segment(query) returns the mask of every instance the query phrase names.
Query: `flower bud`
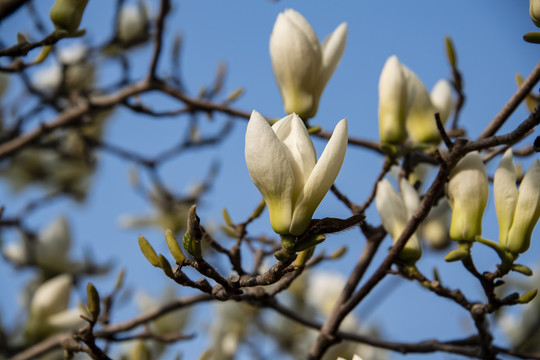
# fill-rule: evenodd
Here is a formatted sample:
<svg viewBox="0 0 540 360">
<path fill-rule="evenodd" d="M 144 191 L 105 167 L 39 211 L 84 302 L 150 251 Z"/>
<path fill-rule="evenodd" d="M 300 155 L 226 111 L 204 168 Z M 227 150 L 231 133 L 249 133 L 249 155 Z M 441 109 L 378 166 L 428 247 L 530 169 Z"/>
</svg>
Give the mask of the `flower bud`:
<svg viewBox="0 0 540 360">
<path fill-rule="evenodd" d="M 429 94 L 425 86 L 415 73 L 402 64 L 402 68 L 407 80 L 407 91 L 408 111 L 406 121 L 406 128 L 410 139 L 416 143 L 439 143 L 440 137 L 436 124 L 434 115 L 438 111 L 433 105 Z"/>
<path fill-rule="evenodd" d="M 69 33 L 75 32 L 79 26 L 88 0 L 56 0 L 50 10 L 50 18 L 57 29 L 65 30 Z"/>
<path fill-rule="evenodd" d="M 450 236 L 453 240 L 460 241 L 474 241 L 476 236 L 481 235 L 482 221 L 483 214 L 488 201 L 489 190 L 488 179 L 482 159 L 478 152 L 471 152 L 464 156 L 451 172 L 447 188 L 447 195 L 449 203 L 452 209 L 452 215 L 450 227 Z"/>
<path fill-rule="evenodd" d="M 529 10 L 530 16 L 532 20 L 536 26 L 540 27 L 540 0 L 530 0 L 530 5 Z"/>
<path fill-rule="evenodd" d="M 137 5 L 131 4 L 125 4 L 121 8 L 117 22 L 118 29 L 117 38 L 121 45 L 128 47 L 128 46 L 135 45 L 148 39 L 149 35 L 149 21 L 148 12 L 144 3 L 140 1 Z"/>
<path fill-rule="evenodd" d="M 410 218 L 419 206 L 419 199 L 418 194 L 405 178 L 400 183 L 401 195 L 396 192 L 388 180 L 384 179 L 377 184 L 376 199 L 376 206 L 378 211 L 384 228 L 390 235 L 395 243 L 398 240 L 406 226 Z M 418 237 L 415 232 L 409 239 L 402 250 L 399 256 L 402 261 L 414 263 L 421 257 L 422 251 Z"/>
<path fill-rule="evenodd" d="M 270 39 L 270 52 L 273 71 L 284 102 L 284 107 L 287 114 L 296 113 L 305 120 L 314 117 L 317 111 L 319 100 L 324 88 L 335 70 L 345 50 L 347 27 L 346 23 L 342 23 L 321 44 L 311 26 L 302 15 L 291 9 L 287 9 L 277 17 Z"/>
<path fill-rule="evenodd" d="M 407 113 L 407 85 L 405 76 L 402 70 L 401 64 L 396 56 L 390 56 L 387 60 L 384 66 L 379 79 L 379 133 L 381 142 L 397 144 L 402 143 L 407 137 L 405 126 L 405 120 Z"/>
<path fill-rule="evenodd" d="M 518 190 L 516 184 L 516 170 L 513 163 L 512 149 L 508 149 L 505 153 L 495 173 L 494 180 L 495 203 L 499 225 L 499 243 L 508 250 L 514 253 L 524 253 L 529 247 L 533 230 L 540 216 L 540 162 L 537 158 L 531 166 L 525 175 Z"/>
<path fill-rule="evenodd" d="M 436 83 L 431 92 L 430 97 L 432 103 L 435 108 L 439 113 L 442 124 L 445 124 L 449 118 L 453 110 L 454 106 L 454 102 L 452 94 L 452 88 L 447 80 L 441 79 Z M 440 138 L 440 135 L 437 129 L 436 136 Z"/>
<path fill-rule="evenodd" d="M 446 248 L 450 244 L 449 230 L 450 208 L 446 199 L 442 197 L 439 201 L 437 205 L 433 206 L 422 225 L 422 231 L 421 231 L 423 240 L 432 248 L 438 250 Z"/>
</svg>

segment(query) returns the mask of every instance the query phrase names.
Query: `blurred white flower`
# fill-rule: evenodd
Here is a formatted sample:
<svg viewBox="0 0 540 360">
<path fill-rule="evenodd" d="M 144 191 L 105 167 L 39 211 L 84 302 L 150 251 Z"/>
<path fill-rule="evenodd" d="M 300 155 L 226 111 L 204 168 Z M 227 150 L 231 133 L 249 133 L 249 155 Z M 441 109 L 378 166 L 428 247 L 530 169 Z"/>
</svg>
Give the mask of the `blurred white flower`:
<svg viewBox="0 0 540 360">
<path fill-rule="evenodd" d="M 146 6 L 143 2 L 138 2 L 137 4 L 129 3 L 123 5 L 119 13 L 117 39 L 121 44 L 127 46 L 148 38 L 149 34 L 149 20 L 148 13 Z"/>
<path fill-rule="evenodd" d="M 400 182 L 400 188 L 401 194 L 398 194 L 387 179 L 383 179 L 378 183 L 376 193 L 376 206 L 378 211 L 384 228 L 390 235 L 395 243 L 398 240 L 410 219 L 418 207 L 420 202 L 419 195 L 406 179 L 402 178 Z M 414 263 L 421 257 L 422 249 L 416 231 L 409 239 L 402 250 L 399 256 L 402 261 L 409 263 Z"/>
</svg>

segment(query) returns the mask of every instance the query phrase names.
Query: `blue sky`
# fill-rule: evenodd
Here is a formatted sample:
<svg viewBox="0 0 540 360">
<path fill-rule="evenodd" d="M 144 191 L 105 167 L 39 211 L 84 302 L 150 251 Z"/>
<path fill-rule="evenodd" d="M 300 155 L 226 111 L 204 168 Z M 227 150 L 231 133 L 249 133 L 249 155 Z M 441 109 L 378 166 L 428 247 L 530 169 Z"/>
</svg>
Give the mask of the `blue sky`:
<svg viewBox="0 0 540 360">
<path fill-rule="evenodd" d="M 341 118 L 348 117 L 351 136 L 376 140 L 378 136 L 377 113 L 377 85 L 380 72 L 386 59 L 393 54 L 414 71 L 429 90 L 439 79 L 451 76 L 444 50 L 444 36 L 451 36 L 455 45 L 467 97 L 460 121 L 471 137 L 476 137 L 516 90 L 515 73 L 528 75 L 540 57 L 540 48 L 522 41 L 522 34 L 536 29 L 528 14 L 528 0 L 435 1 L 431 0 L 345 1 L 284 0 L 275 2 L 262 0 L 220 1 L 201 0 L 197 1 L 177 1 L 166 24 L 168 45 L 175 31 L 184 37 L 181 64 L 181 72 L 188 91 L 194 95 L 201 86 L 212 82 L 218 63 L 223 62 L 227 65 L 226 93 L 240 86 L 247 91 L 234 106 L 247 112 L 255 109 L 263 114 L 276 118 L 284 115 L 281 99 L 273 77 L 268 49 L 268 41 L 277 14 L 290 7 L 303 14 L 313 27 L 321 40 L 343 21 L 348 23 L 347 47 L 341 62 L 323 93 L 317 116 L 310 122 L 330 131 Z M 123 231 L 117 226 L 120 215 L 150 213 L 150 206 L 135 195 L 128 182 L 128 170 L 132 164 L 103 153 L 87 204 L 80 206 L 66 200 L 58 202 L 35 213 L 26 223 L 37 230 L 60 214 L 65 214 L 73 224 L 75 253 L 80 256 L 82 249 L 88 249 L 102 260 L 114 259 L 118 266 L 127 268 L 128 282 L 132 287 L 158 293 L 166 284 L 166 279 L 143 259 L 136 242 L 139 233 L 144 233 L 160 252 L 165 252 L 162 232 L 151 230 Z M 227 208 L 234 220 L 244 219 L 259 201 L 260 195 L 250 180 L 243 156 L 245 121 L 239 118 L 230 137 L 217 148 L 185 153 L 161 168 L 167 184 L 178 193 L 204 177 L 213 160 L 222 163 L 215 185 L 197 209 L 203 222 L 220 222 L 222 208 Z M 472 324 L 465 313 L 452 304 L 423 291 L 415 284 L 385 279 L 382 287 L 397 289 L 388 293 L 376 290 L 358 310 L 358 318 L 366 317 L 367 322 L 380 324 L 382 333 L 391 341 L 418 341 L 429 338 L 453 339 L 470 333 Z M 181 136 L 186 126 L 185 117 L 153 120 L 120 108 L 107 126 L 107 141 L 143 153 L 156 154 Z M 350 147 L 336 185 L 355 202 L 363 203 L 384 160 L 366 149 Z M 428 274 L 436 265 L 449 287 L 460 287 L 474 299 L 482 300 L 479 284 L 472 282 L 459 264 L 447 264 L 442 261 L 444 254 L 427 251 L 418 266 Z M 101 43 L 112 29 L 113 3 L 93 0 L 89 2 L 81 27 L 88 29 L 86 38 L 92 44 Z M 332 236 L 320 247 L 330 252 L 345 244 L 350 250 L 343 260 L 322 265 L 330 270 L 348 273 L 365 243 L 363 237 L 355 230 Z M 0 38 L 7 43 L 14 42 L 16 32 L 23 30 L 34 31 L 23 10 L 0 25 Z M 0 183 L 0 197 L 11 209 L 20 209 L 26 201 L 40 195 L 40 190 L 34 187 L 16 198 L 5 183 Z M 329 193 L 316 213 L 316 217 L 348 217 L 349 211 Z M 133 79 L 144 77 L 152 47 L 147 46 L 132 52 Z M 30 273 L 17 274 L 8 264 L 0 261 L 0 273 L 9 288 L 15 290 Z M 497 227 L 492 196 L 484 220 L 484 236 L 497 240 Z M 4 292 L 0 299 L 0 314 L 9 320 L 14 318 L 7 313 L 15 306 L 16 298 L 12 292 Z M 536 230 L 531 248 L 520 260 L 533 268 L 540 252 Z M 490 252 L 478 251 L 478 262 L 483 271 L 493 269 L 497 259 Z M 266 212 L 250 229 L 251 234 L 272 234 Z M 143 97 L 160 109 L 175 108 L 178 104 L 155 94 Z M 521 105 L 500 132 L 510 130 L 529 114 Z M 99 67 L 100 80 L 105 81 L 116 75 L 117 68 Z M 159 70 L 168 71 L 170 46 L 166 46 Z M 213 126 L 225 122 L 224 116 L 217 116 L 202 128 L 212 133 Z M 447 355 L 415 355 L 410 358 L 442 359 L 455 358 Z M 380 220 L 372 207 L 367 214 L 369 222 L 376 224 Z M 53 2 L 41 1 L 37 5 L 45 14 Z M 325 143 L 317 138 L 315 142 L 319 156 Z M 112 286 L 110 280 L 97 281 L 105 290 Z M 158 7 L 157 0 L 148 3 L 155 14 Z M 391 242 L 388 237 L 380 250 L 383 254 Z M 120 318 L 129 318 L 130 310 L 120 312 Z M 375 298 L 379 304 L 374 309 L 367 306 Z M 488 173 L 493 173 L 496 160 L 488 168 Z M 4 240 L 14 240 L 11 231 Z M 401 359 L 401 355 L 394 354 L 392 359 Z M 538 129 L 526 142 L 538 135 Z M 68 39 L 59 46 L 74 42 Z"/>
</svg>

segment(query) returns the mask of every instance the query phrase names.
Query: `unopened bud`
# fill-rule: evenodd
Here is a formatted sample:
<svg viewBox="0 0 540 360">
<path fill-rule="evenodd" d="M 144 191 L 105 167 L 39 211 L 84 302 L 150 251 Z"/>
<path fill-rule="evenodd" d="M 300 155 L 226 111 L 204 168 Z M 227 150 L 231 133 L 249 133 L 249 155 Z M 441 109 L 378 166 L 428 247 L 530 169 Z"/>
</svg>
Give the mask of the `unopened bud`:
<svg viewBox="0 0 540 360">
<path fill-rule="evenodd" d="M 533 300 L 536 296 L 538 291 L 536 290 L 538 289 L 534 289 L 521 296 L 518 300 L 518 303 L 525 304 L 526 304 Z"/>
<path fill-rule="evenodd" d="M 154 250 L 147 240 L 144 236 L 140 235 L 138 239 L 139 246 L 143 254 L 150 264 L 156 267 L 159 267 L 159 263 L 158 258 Z"/>
<path fill-rule="evenodd" d="M 159 265 L 162 269 L 166 276 L 167 276 L 170 278 L 174 278 L 174 274 L 172 270 L 172 268 L 168 260 L 161 254 L 158 257 Z"/>
<path fill-rule="evenodd" d="M 65 30 L 69 33 L 75 32 L 79 26 L 88 0 L 56 0 L 50 10 L 50 18 L 57 29 Z"/>
<path fill-rule="evenodd" d="M 171 230 L 167 229 L 165 233 L 166 242 L 170 252 L 173 257 L 178 265 L 181 265 L 186 258 L 181 249 L 178 243 Z"/>
<path fill-rule="evenodd" d="M 98 291 L 96 289 L 93 284 L 89 282 L 87 285 L 87 304 L 88 310 L 91 315 L 93 321 L 97 321 L 98 318 L 100 313 L 100 299 Z"/>
</svg>

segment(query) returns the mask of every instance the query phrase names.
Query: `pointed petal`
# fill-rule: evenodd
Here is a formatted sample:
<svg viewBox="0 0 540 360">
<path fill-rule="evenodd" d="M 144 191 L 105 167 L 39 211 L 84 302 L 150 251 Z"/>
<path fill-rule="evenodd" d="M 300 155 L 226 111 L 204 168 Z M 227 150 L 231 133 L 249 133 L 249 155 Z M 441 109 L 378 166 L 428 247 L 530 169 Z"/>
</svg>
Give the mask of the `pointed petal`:
<svg viewBox="0 0 540 360">
<path fill-rule="evenodd" d="M 347 23 L 342 23 L 329 35 L 325 39 L 322 44 L 322 64 L 318 84 L 318 98 L 321 95 L 323 90 L 339 63 L 345 50 L 347 34 Z"/>
<path fill-rule="evenodd" d="M 400 181 L 400 188 L 401 196 L 403 199 L 407 212 L 407 220 L 415 213 L 418 208 L 420 204 L 420 200 L 418 192 L 414 188 L 404 177 Z"/>
<path fill-rule="evenodd" d="M 531 166 L 525 175 L 520 185 L 514 218 L 512 225 L 508 234 L 507 247 L 510 251 L 517 253 L 523 253 L 529 248 L 533 230 L 540 217 L 540 160 L 536 159 Z"/>
<path fill-rule="evenodd" d="M 406 120 L 406 128 L 410 138 L 415 142 L 422 142 L 427 143 L 440 141 L 440 136 L 436 124 L 434 116 L 436 111 L 431 101 L 430 96 L 421 80 L 406 66 L 402 65 L 403 71 L 407 80 L 408 112 Z"/>
<path fill-rule="evenodd" d="M 282 144 L 266 120 L 258 113 L 258 112 L 253 111 L 248 124 L 246 132 L 245 147 L 245 153 L 246 163 L 252 180 L 259 190 L 265 201 L 269 209 L 271 225 L 276 233 L 288 233 L 292 212 L 292 196 L 294 184 L 294 177 L 289 161 Z"/>
<path fill-rule="evenodd" d="M 407 210 L 402 197 L 397 193 L 388 180 L 384 179 L 377 184 L 376 196 L 375 200 L 377 209 L 384 229 L 390 234 L 394 241 L 400 236 L 407 222 Z"/>
<path fill-rule="evenodd" d="M 504 154 L 494 176 L 493 186 L 496 211 L 499 227 L 499 243 L 504 246 L 506 245 L 508 232 L 512 223 L 518 197 L 518 191 L 516 183 L 516 170 L 513 161 L 512 150 L 508 149 Z"/>
<path fill-rule="evenodd" d="M 489 194 L 489 185 L 484 165 L 481 157 L 478 152 L 471 152 L 461 159 L 456 166 L 451 172 L 447 188 L 447 195 L 449 203 L 452 208 L 452 215 L 450 229 L 450 236 L 453 240 L 460 241 L 473 241 L 476 236 L 482 234 L 482 220 Z"/>
<path fill-rule="evenodd" d="M 440 115 L 442 123 L 445 124 L 447 121 L 454 107 L 454 101 L 452 95 L 452 90 L 450 85 L 447 80 L 441 79 L 435 85 L 432 90 L 430 95 L 431 101 Z"/>
<path fill-rule="evenodd" d="M 313 169 L 302 190 L 293 211 L 293 219 L 291 225 L 291 234 L 296 235 L 302 234 L 307 227 L 316 209 L 334 182 L 340 170 L 343 163 L 346 151 L 348 139 L 348 126 L 347 119 L 342 119 L 336 126 L 333 133 L 320 158 Z"/>
<path fill-rule="evenodd" d="M 289 160 L 294 176 L 295 185 L 293 193 L 293 208 L 295 202 L 317 161 L 315 148 L 311 139 L 303 122 L 296 114 L 292 114 L 283 119 L 276 122 L 272 127 L 281 142 Z"/>
<path fill-rule="evenodd" d="M 270 52 L 273 71 L 284 102 L 285 111 L 289 114 L 295 112 L 306 118 L 314 116 L 311 112 L 314 104 L 313 91 L 317 84 L 322 58 L 322 54 L 319 42 L 315 33 L 303 16 L 293 10 L 289 9 L 279 14 L 274 26 L 270 39 Z"/>
<path fill-rule="evenodd" d="M 403 73 L 401 64 L 396 56 L 392 56 L 387 59 L 380 76 L 378 88 L 379 92 L 379 132 L 381 141 L 389 143 L 400 143 L 404 141 L 407 136 L 405 128 L 405 119 L 407 112 L 407 86 L 406 79 Z"/>
</svg>

